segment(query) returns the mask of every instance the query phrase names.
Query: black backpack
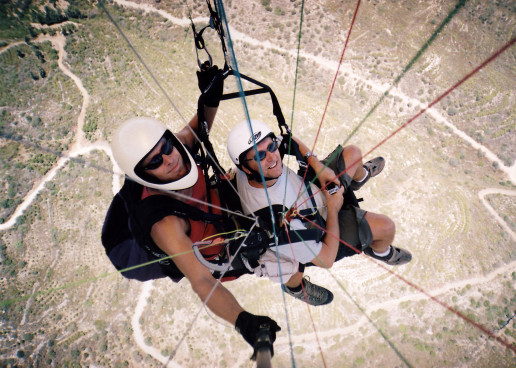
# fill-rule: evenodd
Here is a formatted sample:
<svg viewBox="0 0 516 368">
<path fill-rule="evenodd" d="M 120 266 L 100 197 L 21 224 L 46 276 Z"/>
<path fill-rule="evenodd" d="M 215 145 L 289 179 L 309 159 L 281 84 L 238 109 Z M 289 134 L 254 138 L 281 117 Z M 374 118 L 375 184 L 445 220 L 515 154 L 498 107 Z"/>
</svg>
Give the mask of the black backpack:
<svg viewBox="0 0 516 368">
<path fill-rule="evenodd" d="M 184 277 L 167 255 L 157 248 L 150 239 L 148 231 L 143 229 L 137 217 L 139 215 L 145 218 L 152 217 L 152 205 L 158 203 L 167 208 L 167 214 L 194 220 L 200 220 L 210 223 L 219 223 L 224 220 L 223 216 L 204 212 L 197 208 L 188 205 L 171 197 L 159 196 L 150 196 L 146 200 L 150 206 L 140 206 L 143 186 L 131 180 L 126 178 L 123 186 L 119 192 L 114 196 L 107 213 L 102 230 L 101 239 L 107 255 L 113 265 L 126 278 L 144 281 L 168 277 L 177 282 Z M 160 217 L 154 220 L 159 221 Z"/>
</svg>

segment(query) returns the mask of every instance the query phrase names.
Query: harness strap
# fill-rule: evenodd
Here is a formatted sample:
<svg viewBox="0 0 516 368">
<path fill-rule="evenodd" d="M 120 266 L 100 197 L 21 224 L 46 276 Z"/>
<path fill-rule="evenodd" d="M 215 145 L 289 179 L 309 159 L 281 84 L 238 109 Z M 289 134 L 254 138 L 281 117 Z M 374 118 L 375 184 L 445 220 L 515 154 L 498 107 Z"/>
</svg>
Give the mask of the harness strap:
<svg viewBox="0 0 516 368">
<path fill-rule="evenodd" d="M 142 249 L 146 253 L 153 259 L 160 259 L 168 256 L 164 253 L 155 249 L 151 245 L 148 238 L 144 236 L 143 229 L 136 216 L 143 188 L 141 185 L 127 178 L 126 179 L 123 186 L 116 196 L 118 196 L 122 201 L 127 213 L 127 226 L 132 237 Z M 170 267 L 172 261 L 168 258 L 157 262 L 164 276 L 168 276 L 175 282 L 179 281 L 184 276 L 176 268 Z M 154 276 L 146 279 L 152 279 L 162 277 L 154 273 Z"/>
<path fill-rule="evenodd" d="M 241 79 L 243 79 L 260 87 L 255 89 L 244 91 L 243 92 L 245 96 L 250 96 L 265 93 L 269 93 L 272 102 L 273 108 L 273 113 L 276 117 L 281 134 L 285 134 L 290 132 L 288 126 L 285 121 L 279 102 L 274 92 L 269 86 L 250 77 L 239 72 L 238 75 Z M 241 96 L 239 92 L 234 92 L 232 93 L 224 94 L 220 100 L 225 100 L 237 98 L 240 98 Z M 231 68 L 226 75 L 235 75 L 235 73 Z"/>
<path fill-rule="evenodd" d="M 246 259 L 248 263 L 251 267 L 251 270 L 259 266 L 258 261 L 260 258 L 271 245 L 270 238 L 267 233 L 263 230 L 255 228 L 252 232 L 249 233 L 245 240 L 241 248 L 240 253 Z"/>
<path fill-rule="evenodd" d="M 171 215 L 195 221 L 201 221 L 210 224 L 216 224 L 221 222 L 225 222 L 227 218 L 223 215 L 208 213 L 174 198 L 161 195 L 156 195 L 154 196 L 150 196 L 142 200 L 137 206 L 137 208 L 140 212 L 140 217 L 146 218 L 148 223 L 152 222 L 156 222 L 160 220 L 165 216 Z M 156 211 L 155 208 L 163 208 L 160 210 Z"/>
<path fill-rule="evenodd" d="M 202 68 L 202 63 L 199 57 L 199 50 L 203 50 L 205 51 L 207 55 L 209 60 L 208 61 L 209 66 L 213 66 L 213 60 L 211 55 L 208 50 L 205 46 L 205 42 L 202 36 L 202 34 L 210 25 L 203 27 L 199 33 L 196 32 L 195 26 L 191 17 L 190 16 L 191 25 L 194 36 L 195 49 L 197 58 L 197 62 L 200 69 Z"/>
<path fill-rule="evenodd" d="M 326 224 L 320 213 L 317 209 L 317 205 L 312 191 L 310 183 L 309 183 L 307 178 L 305 178 L 304 182 L 303 182 L 307 191 L 307 195 L 308 194 L 311 201 L 313 211 L 312 213 L 314 220 L 314 222 L 318 224 L 320 227 L 325 228 Z"/>
<path fill-rule="evenodd" d="M 285 154 L 295 156 L 300 168 L 306 169 L 308 166 L 306 161 L 303 155 L 301 154 L 298 143 L 292 139 L 292 134 L 289 130 L 286 134 L 281 134 L 281 143 L 279 147 L 280 152 L 282 159 Z"/>
<path fill-rule="evenodd" d="M 315 241 L 317 242 L 321 241 L 324 233 L 321 229 L 316 228 L 314 229 L 292 230 L 288 229 L 281 231 L 278 237 L 278 244 L 287 244 L 290 242 L 294 243 L 297 242 Z"/>
<path fill-rule="evenodd" d="M 225 41 L 225 35 L 223 25 L 219 15 L 217 11 L 217 7 L 215 2 L 215 11 L 211 5 L 210 0 L 206 0 L 207 4 L 210 14 L 210 26 L 215 29 L 221 41 L 221 46 L 225 61 L 224 69 L 228 69 L 228 64 L 227 59 L 228 61 L 227 49 Z"/>
<path fill-rule="evenodd" d="M 273 220 L 274 222 L 274 226 L 277 230 L 282 227 L 282 220 L 280 216 L 281 213 L 285 212 L 289 209 L 281 204 L 272 204 L 271 208 L 268 206 L 254 212 L 257 217 L 258 217 L 260 221 L 259 226 L 271 232 L 273 227 Z M 273 218 L 271 220 L 271 209 L 273 214 Z"/>
</svg>

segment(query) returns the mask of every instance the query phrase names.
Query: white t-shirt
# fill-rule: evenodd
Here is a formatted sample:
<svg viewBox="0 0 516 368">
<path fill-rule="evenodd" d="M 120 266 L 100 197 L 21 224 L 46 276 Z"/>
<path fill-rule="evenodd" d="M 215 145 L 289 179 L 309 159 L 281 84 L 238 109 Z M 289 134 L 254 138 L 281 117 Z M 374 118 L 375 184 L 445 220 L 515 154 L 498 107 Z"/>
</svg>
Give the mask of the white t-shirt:
<svg viewBox="0 0 516 368">
<path fill-rule="evenodd" d="M 267 194 L 272 205 L 283 205 L 289 209 L 296 202 L 299 210 L 303 209 L 312 208 L 312 202 L 302 183 L 302 178 L 290 169 L 283 165 L 283 172 L 274 185 L 267 188 L 267 192 L 262 188 L 257 188 L 250 186 L 246 174 L 242 171 L 238 169 L 236 175 L 238 190 L 242 207 L 245 214 L 248 215 L 269 206 Z M 322 248 L 322 242 L 310 241 L 297 242 L 290 244 L 280 245 L 278 250 L 281 255 L 294 259 L 300 263 L 308 263 L 314 259 L 318 255 Z M 314 197 L 317 209 L 323 218 L 326 218 L 327 212 L 324 194 L 320 193 L 319 188 L 312 184 L 311 187 L 313 193 L 319 192 Z M 298 219 L 293 219 L 290 223 L 290 228 L 294 230 L 299 230 L 308 228 Z M 302 187 L 301 197 L 295 202 Z"/>
</svg>

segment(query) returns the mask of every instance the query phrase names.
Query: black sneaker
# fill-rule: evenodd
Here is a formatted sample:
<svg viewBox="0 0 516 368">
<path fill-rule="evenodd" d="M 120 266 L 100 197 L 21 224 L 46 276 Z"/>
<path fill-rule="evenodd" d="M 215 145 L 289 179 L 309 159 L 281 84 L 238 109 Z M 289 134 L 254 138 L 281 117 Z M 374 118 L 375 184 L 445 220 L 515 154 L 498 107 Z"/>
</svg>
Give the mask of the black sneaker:
<svg viewBox="0 0 516 368">
<path fill-rule="evenodd" d="M 288 294 L 311 305 L 315 306 L 324 305 L 331 303 L 333 299 L 333 295 L 332 292 L 323 287 L 317 285 L 310 282 L 308 277 L 306 275 L 303 280 L 304 289 L 306 293 L 306 298 L 302 288 L 299 292 L 294 292 L 284 285 L 282 285 L 282 289 Z"/>
<path fill-rule="evenodd" d="M 396 266 L 405 264 L 411 262 L 412 256 L 410 252 L 401 248 L 397 248 L 391 245 L 391 252 L 386 256 L 382 257 L 377 255 L 373 252 L 372 248 L 368 247 L 364 250 L 364 253 L 374 258 L 384 262 L 390 265 Z"/>
<path fill-rule="evenodd" d="M 363 164 L 363 166 L 366 170 L 367 174 L 366 178 L 360 182 L 353 180 L 351 182 L 349 188 L 354 191 L 358 190 L 371 178 L 376 176 L 381 173 L 385 165 L 385 159 L 382 157 L 377 157 Z"/>
</svg>

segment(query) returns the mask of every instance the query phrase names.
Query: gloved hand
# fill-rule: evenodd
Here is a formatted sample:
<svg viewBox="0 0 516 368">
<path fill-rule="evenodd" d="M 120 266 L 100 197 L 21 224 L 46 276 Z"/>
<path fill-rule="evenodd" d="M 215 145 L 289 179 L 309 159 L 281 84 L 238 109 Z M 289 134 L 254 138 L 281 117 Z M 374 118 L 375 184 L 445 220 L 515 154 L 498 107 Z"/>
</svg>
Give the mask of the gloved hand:
<svg viewBox="0 0 516 368">
<path fill-rule="evenodd" d="M 280 331 L 281 329 L 275 321 L 266 316 L 257 316 L 244 311 L 239 314 L 239 315 L 236 321 L 235 328 L 253 348 L 254 352 L 253 356 L 255 356 L 257 348 L 260 348 L 260 342 L 257 341 L 259 334 L 264 329 L 268 329 L 270 334 L 271 342 L 271 356 L 275 355 L 272 346 L 276 338 L 276 332 Z"/>
<path fill-rule="evenodd" d="M 207 61 L 201 65 L 201 71 L 196 72 L 198 81 L 198 85 L 200 90 L 204 97 L 204 105 L 211 107 L 218 107 L 223 92 L 224 80 L 223 71 L 219 69 L 216 65 L 210 67 L 208 61 Z"/>
</svg>

